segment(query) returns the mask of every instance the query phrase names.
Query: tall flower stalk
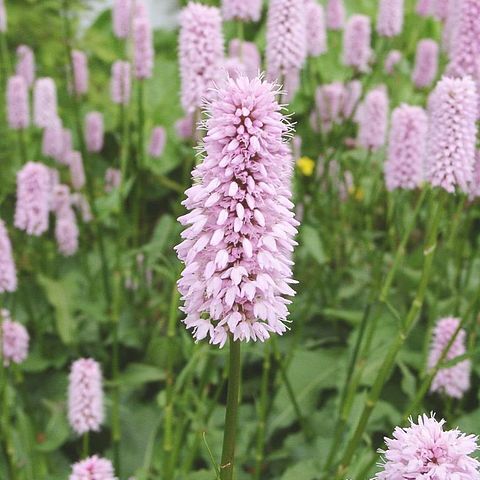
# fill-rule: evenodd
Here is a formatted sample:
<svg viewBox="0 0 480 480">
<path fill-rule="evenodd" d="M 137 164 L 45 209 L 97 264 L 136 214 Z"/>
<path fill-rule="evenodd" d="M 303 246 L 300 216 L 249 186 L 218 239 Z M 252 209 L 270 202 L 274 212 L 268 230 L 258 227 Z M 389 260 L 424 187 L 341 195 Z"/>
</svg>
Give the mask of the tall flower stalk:
<svg viewBox="0 0 480 480">
<path fill-rule="evenodd" d="M 279 92 L 274 86 L 257 78 L 240 77 L 235 80 L 229 79 L 215 93 L 214 99 L 207 107 L 206 135 L 204 141 L 205 156 L 193 173 L 195 183 L 187 192 L 187 199 L 183 202 L 190 212 L 178 220 L 189 227 L 181 234 L 184 240 L 176 249 L 179 257 L 186 265 L 178 285 L 184 303 L 185 323 L 198 341 L 209 337 L 211 343 L 222 347 L 228 341 L 230 349 L 229 380 L 224 437 L 220 474 L 221 480 L 231 480 L 234 474 L 236 429 L 241 372 L 240 341 L 265 341 L 274 333 L 281 334 L 286 331 L 285 323 L 288 313 L 286 305 L 291 302 L 283 297 L 295 294 L 288 284 L 293 283 L 291 253 L 293 249 L 297 223 L 292 212 L 290 181 L 292 169 L 292 157 L 284 138 L 290 128 L 275 97 Z"/>
</svg>

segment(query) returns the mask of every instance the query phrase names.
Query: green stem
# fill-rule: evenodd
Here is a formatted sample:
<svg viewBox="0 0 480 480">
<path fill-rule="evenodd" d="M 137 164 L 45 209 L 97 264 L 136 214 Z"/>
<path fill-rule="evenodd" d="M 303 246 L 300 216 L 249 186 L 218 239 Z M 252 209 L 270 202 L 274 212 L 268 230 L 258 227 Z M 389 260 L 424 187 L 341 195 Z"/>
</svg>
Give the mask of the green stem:
<svg viewBox="0 0 480 480">
<path fill-rule="evenodd" d="M 424 253 L 424 263 L 420 282 L 416 294 L 406 318 L 396 338 L 390 347 L 369 393 L 356 428 L 343 456 L 337 472 L 337 478 L 343 478 L 354 455 L 360 441 L 367 426 L 369 418 L 378 402 L 384 386 L 388 379 L 395 364 L 396 358 L 413 326 L 423 305 L 424 298 L 430 277 L 437 240 L 437 234 L 442 212 L 442 201 L 433 201 L 431 205 L 433 210 L 425 244 Z"/>
<path fill-rule="evenodd" d="M 7 42 L 6 33 L 4 32 L 0 32 L 0 57 L 2 68 L 1 70 L 4 75 L 4 81 L 5 83 L 11 71 L 11 66 L 10 59 Z"/>
<path fill-rule="evenodd" d="M 168 353 L 166 379 L 166 403 L 164 411 L 164 439 L 163 443 L 164 463 L 164 476 L 165 480 L 172 480 L 174 473 L 174 465 L 172 461 L 173 457 L 174 441 L 174 412 L 175 396 L 173 368 L 173 360 L 175 352 L 175 342 L 176 326 L 178 310 L 178 305 L 180 297 L 176 283 L 174 283 L 172 291 L 168 323 L 167 327 L 168 349 Z"/>
<path fill-rule="evenodd" d="M 87 432 L 83 435 L 82 444 L 82 458 L 87 458 L 89 455 L 89 432 Z"/>
<path fill-rule="evenodd" d="M 235 461 L 235 452 L 237 421 L 239 405 L 239 395 L 241 379 L 241 345 L 240 341 L 234 341 L 231 334 L 229 340 L 230 353 L 229 358 L 229 374 L 228 379 L 227 402 L 225 420 L 225 424 L 221 462 L 220 469 L 220 476 L 221 480 L 233 480 Z"/>
<path fill-rule="evenodd" d="M 25 138 L 25 133 L 23 129 L 19 129 L 18 132 L 18 141 L 20 156 L 22 166 L 23 165 L 28 162 L 27 151 L 26 143 Z"/>
<path fill-rule="evenodd" d="M 255 480 L 260 480 L 261 478 L 264 459 L 264 454 L 266 423 L 268 412 L 268 386 L 271 363 L 271 354 L 269 344 L 266 344 L 264 354 L 263 367 L 260 396 L 259 413 L 259 418 L 257 436 L 256 455 Z"/>
<path fill-rule="evenodd" d="M 384 302 L 388 297 L 389 292 L 401 261 L 405 254 L 405 249 L 412 232 L 415 226 L 418 215 L 426 197 L 428 189 L 424 188 L 416 203 L 411 221 L 406 229 L 399 245 L 391 268 L 388 273 L 379 297 L 380 302 Z"/>
</svg>

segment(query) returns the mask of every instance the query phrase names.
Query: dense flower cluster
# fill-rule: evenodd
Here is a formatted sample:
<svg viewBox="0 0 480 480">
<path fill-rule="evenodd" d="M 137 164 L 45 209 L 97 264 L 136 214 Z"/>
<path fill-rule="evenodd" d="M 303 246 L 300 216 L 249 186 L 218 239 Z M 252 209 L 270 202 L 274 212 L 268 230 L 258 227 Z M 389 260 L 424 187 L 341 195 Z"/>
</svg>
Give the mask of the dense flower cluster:
<svg viewBox="0 0 480 480">
<path fill-rule="evenodd" d="M 2 219 L 0 221 L 0 293 L 7 292 L 14 292 L 17 288 L 17 275 L 12 250 L 11 244 L 5 224 Z"/>
<path fill-rule="evenodd" d="M 72 53 L 73 82 L 73 86 L 74 92 L 78 95 L 85 95 L 88 91 L 89 78 L 88 63 L 87 55 L 83 52 L 75 49 Z"/>
<path fill-rule="evenodd" d="M 429 39 L 420 40 L 417 45 L 414 70 L 412 74 L 412 80 L 416 87 L 421 88 L 429 87 L 435 79 L 438 70 L 439 48 L 436 41 Z"/>
<path fill-rule="evenodd" d="M 222 0 L 222 13 L 225 20 L 232 20 L 255 21 L 255 22 L 259 21 L 261 13 L 262 0 Z"/>
<path fill-rule="evenodd" d="M 12 363 L 20 364 L 27 358 L 29 346 L 29 334 L 25 327 L 21 324 L 12 320 L 9 311 L 5 309 L 0 310 L 1 332 L 0 336 L 2 344 L 1 347 L 1 354 L 3 358 L 3 363 L 6 367 Z"/>
<path fill-rule="evenodd" d="M 293 96 L 300 72 L 307 56 L 306 15 L 304 2 L 293 0 L 271 0 L 269 5 L 267 25 L 267 45 L 266 54 L 267 76 L 270 81 L 284 82 L 289 85 L 288 93 Z"/>
<path fill-rule="evenodd" d="M 16 227 L 26 232 L 30 235 L 38 236 L 45 232 L 48 228 L 49 207 L 50 197 L 50 178 L 49 169 L 41 163 L 29 162 L 17 173 L 17 198 L 14 222 Z"/>
<path fill-rule="evenodd" d="M 388 117 L 389 101 L 385 88 L 378 87 L 368 93 L 363 102 L 359 107 L 357 114 L 359 124 L 358 141 L 361 146 L 368 149 L 376 150 L 382 147 L 385 143 L 388 124 Z"/>
<path fill-rule="evenodd" d="M 388 54 L 385 60 L 384 64 L 384 68 L 385 72 L 389 75 L 393 74 L 397 66 L 401 61 L 403 57 L 402 53 L 400 51 L 396 50 L 391 50 Z"/>
<path fill-rule="evenodd" d="M 37 127 L 44 128 L 48 126 L 58 118 L 57 109 L 57 95 L 55 83 L 52 78 L 46 77 L 36 79 L 34 87 L 34 122 Z"/>
<path fill-rule="evenodd" d="M 28 86 L 23 76 L 16 75 L 9 78 L 8 82 L 6 96 L 7 94 L 7 118 L 9 126 L 12 129 L 18 130 L 28 128 L 30 121 L 30 115 L 28 95 Z"/>
<path fill-rule="evenodd" d="M 469 183 L 472 179 L 475 153 L 476 135 L 477 95 L 474 81 L 469 77 L 455 79 L 444 77 L 437 85 L 430 98 L 429 105 L 430 124 L 427 144 L 426 169 L 427 178 L 433 186 L 439 186 L 450 192 L 454 192 L 456 186 L 467 192 Z"/>
<path fill-rule="evenodd" d="M 69 186 L 58 184 L 53 189 L 53 208 L 56 217 L 55 232 L 55 237 L 58 247 L 59 252 L 65 256 L 70 256 L 76 253 L 78 249 L 78 241 L 79 233 L 75 215 L 72 206 L 70 191 Z"/>
<path fill-rule="evenodd" d="M 154 59 L 153 39 L 152 30 L 148 17 L 140 16 L 137 15 L 133 22 L 133 34 L 134 56 L 134 69 L 135 77 L 140 80 L 152 77 L 153 73 Z"/>
<path fill-rule="evenodd" d="M 112 464 L 108 459 L 101 458 L 95 455 L 94 455 L 72 465 L 72 472 L 69 477 L 69 480 L 117 480 L 115 476 Z"/>
<path fill-rule="evenodd" d="M 462 398 L 464 394 L 470 387 L 470 378 L 471 362 L 468 360 L 464 360 L 451 367 L 440 369 L 434 378 L 431 387 L 431 392 L 440 392 L 454 398 Z M 433 333 L 433 337 L 431 349 L 428 360 L 428 367 L 431 369 L 435 367 L 440 360 L 443 352 L 445 350 L 459 326 L 460 322 L 458 318 L 449 317 L 439 320 Z M 445 360 L 452 360 L 465 354 L 466 352 L 465 344 L 466 338 L 466 333 L 464 329 L 460 329 L 456 337 L 448 351 Z"/>
<path fill-rule="evenodd" d="M 291 274 L 291 253 L 293 249 L 297 223 L 293 216 L 289 182 L 292 169 L 291 154 L 283 138 L 290 130 L 275 98 L 277 92 L 272 85 L 257 79 L 250 80 L 245 77 L 230 81 L 216 92 L 216 98 L 208 108 L 207 133 L 204 142 L 206 156 L 193 173 L 195 183 L 187 192 L 187 198 L 184 203 L 190 213 L 180 218 L 182 224 L 189 225 L 182 235 L 184 241 L 176 247 L 179 257 L 186 265 L 178 285 L 184 301 L 185 323 L 192 330 L 197 341 L 209 336 L 211 343 L 223 346 L 230 331 L 236 339 L 244 341 L 255 340 L 265 341 L 272 333 L 282 334 L 286 329 L 285 323 L 288 313 L 286 295 L 293 295 Z"/>
<path fill-rule="evenodd" d="M 186 113 L 192 113 L 201 107 L 203 99 L 207 96 L 209 90 L 222 76 L 221 67 L 224 60 L 224 43 L 222 31 L 222 20 L 218 9 L 192 2 L 182 11 L 180 20 L 179 55 L 181 82 L 181 97 L 182 105 Z"/>
<path fill-rule="evenodd" d="M 423 415 L 418 418 L 418 425 L 411 420 L 411 427 L 404 428 L 396 427 L 392 439 L 386 438 L 387 451 L 379 451 L 385 455 L 385 462 L 382 466 L 382 471 L 376 475 L 375 480 L 398 480 L 435 479 L 454 480 L 480 480 L 480 462 L 471 456 L 478 450 L 477 437 L 463 434 L 458 429 L 445 431 L 443 427 L 445 420 L 438 421 L 432 416 Z"/>
<path fill-rule="evenodd" d="M 127 38 L 129 34 L 130 30 L 130 26 L 132 10 L 132 0 L 115 0 L 114 2 L 112 14 L 113 26 L 113 30 L 115 34 L 118 38 Z"/>
<path fill-rule="evenodd" d="M 80 435 L 90 431 L 99 431 L 104 419 L 104 403 L 102 385 L 102 375 L 100 366 L 95 360 L 88 358 L 83 358 L 75 361 L 72 365 L 69 378 L 68 397 L 68 418 L 71 426 L 76 433 Z"/>
<path fill-rule="evenodd" d="M 323 6 L 317 3 L 316 0 L 306 0 L 306 17 L 307 51 L 309 55 L 316 57 L 323 54 L 327 51 L 327 36 L 325 14 Z"/>
<path fill-rule="evenodd" d="M 129 62 L 117 60 L 112 66 L 111 91 L 111 97 L 113 102 L 117 104 L 127 105 L 129 103 L 131 95 L 131 66 Z"/>
<path fill-rule="evenodd" d="M 104 141 L 104 126 L 103 115 L 99 112 L 89 112 L 85 118 L 85 141 L 88 152 L 99 152 L 102 150 Z"/>
<path fill-rule="evenodd" d="M 344 30 L 343 43 L 343 64 L 354 68 L 361 72 L 366 72 L 369 68 L 369 63 L 372 57 L 371 42 L 371 28 L 370 17 L 363 15 L 353 15 L 348 21 Z"/>
<path fill-rule="evenodd" d="M 166 139 L 166 132 L 163 126 L 156 126 L 152 131 L 149 147 L 149 153 L 152 157 L 156 158 L 160 157 L 163 153 L 165 147 Z"/>
<path fill-rule="evenodd" d="M 35 65 L 34 54 L 31 48 L 25 45 L 21 45 L 16 49 L 17 57 L 16 74 L 23 77 L 29 88 L 32 86 L 35 79 Z"/>
<path fill-rule="evenodd" d="M 406 105 L 402 105 L 394 110 L 392 114 L 391 126 L 388 149 L 388 157 L 385 167 L 385 174 L 387 189 L 392 190 L 398 188 L 409 189 L 413 189 L 417 187 L 423 179 L 423 169 L 426 146 L 426 137 L 428 129 L 428 118 L 426 112 L 420 107 Z"/>
<path fill-rule="evenodd" d="M 346 13 L 344 5 L 343 0 L 328 0 L 326 8 L 326 20 L 328 29 L 333 30 L 339 30 L 343 29 L 345 23 Z"/>
<path fill-rule="evenodd" d="M 71 151 L 68 156 L 68 164 L 70 171 L 70 176 L 72 185 L 75 190 L 81 190 L 85 186 L 86 180 L 83 162 L 83 159 L 80 152 L 76 151 Z"/>
<path fill-rule="evenodd" d="M 381 36 L 392 37 L 400 34 L 403 28 L 404 12 L 404 0 L 380 0 L 377 21 L 377 31 Z"/>
</svg>

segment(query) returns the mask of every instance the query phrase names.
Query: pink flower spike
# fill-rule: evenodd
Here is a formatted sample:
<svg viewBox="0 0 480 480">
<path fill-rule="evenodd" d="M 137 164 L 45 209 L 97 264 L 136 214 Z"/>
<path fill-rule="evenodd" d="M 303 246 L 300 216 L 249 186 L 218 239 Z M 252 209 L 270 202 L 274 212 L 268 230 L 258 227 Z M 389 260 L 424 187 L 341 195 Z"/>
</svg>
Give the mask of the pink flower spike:
<svg viewBox="0 0 480 480">
<path fill-rule="evenodd" d="M 246 75 L 251 79 L 259 75 L 261 68 L 261 57 L 258 49 L 255 43 L 244 41 L 242 42 L 238 39 L 231 39 L 229 46 L 229 56 L 232 58 L 238 59 L 243 65 Z"/>
<path fill-rule="evenodd" d="M 306 0 L 306 18 L 307 48 L 309 56 L 317 57 L 327 52 L 327 33 L 326 28 L 325 13 L 322 5 L 318 4 L 316 0 Z"/>
<path fill-rule="evenodd" d="M 378 451 L 386 456 L 381 471 L 375 476 L 374 480 L 428 479 L 461 480 L 480 480 L 480 463 L 473 456 L 478 449 L 477 437 L 473 435 L 466 435 L 457 429 L 444 431 L 445 420 L 437 421 L 432 414 L 430 418 L 426 415 L 419 416 L 417 425 L 410 418 L 410 426 L 406 428 L 396 427 L 393 433 L 393 438 L 385 438 L 387 449 Z"/>
<path fill-rule="evenodd" d="M 469 195 L 470 201 L 480 197 L 480 150 L 476 150 L 475 159 L 473 177 L 472 181 L 470 184 Z"/>
<path fill-rule="evenodd" d="M 70 160 L 70 154 L 73 149 L 73 142 L 72 133 L 70 129 L 64 128 L 62 131 L 62 152 L 60 156 L 57 160 L 60 164 L 68 165 Z"/>
<path fill-rule="evenodd" d="M 135 77 L 141 80 L 151 78 L 153 74 L 154 58 L 154 52 L 152 31 L 150 23 L 147 17 L 138 17 L 134 19 L 133 26 L 134 61 L 134 69 Z"/>
<path fill-rule="evenodd" d="M 88 60 L 86 55 L 84 52 L 77 50 L 73 50 L 72 53 L 73 79 L 73 86 L 74 92 L 78 95 L 83 95 L 88 93 L 89 76 L 88 65 Z"/>
<path fill-rule="evenodd" d="M 353 80 L 344 85 L 344 97 L 342 111 L 342 116 L 346 119 L 351 119 L 355 112 L 357 108 L 361 98 L 362 94 L 362 83 L 358 80 Z"/>
<path fill-rule="evenodd" d="M 33 52 L 31 48 L 25 45 L 21 45 L 16 49 L 17 57 L 16 74 L 22 76 L 25 80 L 28 87 L 32 86 L 35 79 L 35 61 Z"/>
<path fill-rule="evenodd" d="M 391 191 L 398 188 L 407 189 L 416 189 L 423 180 L 423 167 L 425 158 L 426 142 L 426 137 L 428 129 L 428 118 L 426 112 L 421 108 L 416 106 L 402 105 L 394 110 L 392 114 L 392 122 L 389 139 L 388 152 L 388 157 L 385 167 L 385 174 L 387 189 Z"/>
<path fill-rule="evenodd" d="M 415 61 L 415 67 L 412 76 L 412 80 L 417 88 L 425 88 L 430 86 L 436 78 L 438 69 L 439 49 L 437 42 L 430 39 L 424 39 L 418 42 L 417 47 Z"/>
<path fill-rule="evenodd" d="M 476 80 L 478 93 L 480 93 L 480 24 L 479 20 L 480 14 L 480 4 L 478 0 L 462 0 L 454 5 L 455 10 L 449 14 L 455 18 L 450 26 L 451 31 L 449 44 L 450 62 L 447 67 L 447 76 L 462 77 L 468 75 Z M 448 19 L 446 24 L 450 24 L 450 19 Z"/>
<path fill-rule="evenodd" d="M 79 233 L 76 218 L 72 208 L 72 204 L 69 187 L 61 184 L 55 186 L 53 190 L 53 209 L 56 215 L 55 236 L 60 254 L 66 256 L 70 256 L 76 253 L 78 249 L 78 241 Z"/>
<path fill-rule="evenodd" d="M 37 127 L 44 128 L 48 126 L 58 118 L 57 109 L 57 95 L 55 83 L 52 78 L 46 77 L 36 79 L 34 86 L 34 122 Z"/>
<path fill-rule="evenodd" d="M 180 17 L 179 57 L 181 84 L 181 100 L 184 111 L 188 114 L 193 113 L 201 107 L 203 99 L 209 96 L 210 88 L 222 78 L 222 66 L 224 62 L 224 42 L 222 30 L 222 20 L 218 8 L 206 6 L 195 2 L 190 2 L 182 11 Z"/>
<path fill-rule="evenodd" d="M 176 135 L 182 140 L 187 140 L 193 138 L 194 132 L 194 118 L 192 114 L 190 114 L 180 119 L 175 122 L 175 127 Z"/>
<path fill-rule="evenodd" d="M 165 147 L 166 141 L 166 132 L 163 126 L 158 126 L 153 129 L 151 136 L 149 147 L 149 153 L 152 157 L 157 158 L 161 157 L 163 153 Z"/>
<path fill-rule="evenodd" d="M 122 61 L 116 61 L 112 66 L 111 93 L 112 101 L 117 104 L 128 105 L 131 95 L 131 66 L 128 62 Z"/>
<path fill-rule="evenodd" d="M 23 230 L 30 235 L 38 236 L 47 231 L 48 227 L 49 208 L 50 198 L 50 177 L 49 170 L 44 164 L 33 162 L 28 162 L 17 174 L 17 197 L 14 224 L 16 228 Z"/>
<path fill-rule="evenodd" d="M 430 392 L 439 392 L 453 398 L 461 399 L 470 387 L 471 362 L 468 360 L 464 360 L 451 367 L 440 369 L 434 378 L 430 388 Z M 428 368 L 432 369 L 437 366 L 443 352 L 448 345 L 460 324 L 459 318 L 448 317 L 439 320 L 433 332 L 433 336 L 431 348 L 428 360 Z M 452 360 L 465 354 L 466 330 L 460 329 L 452 345 L 448 351 L 445 360 Z"/>
<path fill-rule="evenodd" d="M 262 0 L 222 0 L 222 12 L 224 20 L 240 20 L 246 22 L 252 21 L 257 22 L 260 20 L 262 4 Z"/>
<path fill-rule="evenodd" d="M 353 15 L 348 21 L 345 28 L 343 38 L 343 62 L 345 66 L 351 67 L 361 72 L 367 72 L 369 69 L 369 63 L 372 57 L 371 42 L 371 29 L 370 18 L 364 15 Z"/>
<path fill-rule="evenodd" d="M 108 168 L 105 173 L 105 192 L 108 193 L 119 187 L 121 183 L 121 171 L 117 169 L 113 168 Z"/>
<path fill-rule="evenodd" d="M 293 289 L 291 252 L 296 244 L 294 237 L 298 223 L 294 218 L 290 186 L 293 162 L 285 137 L 292 130 L 275 98 L 278 88 L 258 78 L 252 80 L 242 77 L 236 80 L 230 79 L 216 91 L 215 99 L 208 105 L 207 135 L 204 139 L 205 158 L 193 172 L 194 184 L 186 193 L 188 198 L 183 202 L 189 212 L 178 220 L 187 227 L 182 234 L 183 241 L 175 250 L 186 267 L 178 284 L 184 302 L 185 322 L 197 341 L 209 337 L 212 344 L 224 345 L 230 332 L 237 341 L 264 341 L 273 333 L 282 334 L 286 329 L 288 296 L 294 295 Z"/>
<path fill-rule="evenodd" d="M 393 37 L 398 35 L 402 32 L 404 19 L 404 0 L 380 0 L 378 9 L 377 26 L 377 31 L 380 36 L 389 37 Z"/>
<path fill-rule="evenodd" d="M 132 11 L 132 0 L 115 0 L 113 6 L 112 15 L 113 25 L 113 29 L 114 33 L 117 38 L 125 39 L 129 36 L 130 30 L 130 26 Z"/>
<path fill-rule="evenodd" d="M 114 470 L 112 464 L 109 460 L 94 455 L 72 465 L 72 472 L 69 477 L 69 480 L 118 480 L 115 476 Z"/>
<path fill-rule="evenodd" d="M 30 117 L 28 91 L 27 84 L 23 76 L 16 75 L 9 78 L 8 82 L 6 95 L 7 105 L 7 115 L 9 127 L 15 130 L 21 130 L 27 128 L 30 123 Z"/>
<path fill-rule="evenodd" d="M 17 275 L 10 239 L 4 222 L 0 218 L 0 293 L 17 291 Z"/>
<path fill-rule="evenodd" d="M 79 435 L 83 434 L 90 431 L 99 431 L 104 419 L 104 397 L 102 385 L 102 374 L 100 366 L 95 360 L 88 358 L 83 358 L 73 362 L 69 376 L 68 399 L 68 416 L 69 422 L 73 430 Z"/>
<path fill-rule="evenodd" d="M 385 89 L 381 88 L 376 88 L 367 94 L 364 101 L 357 111 L 359 123 L 358 142 L 361 147 L 374 151 L 379 149 L 384 146 L 387 132 L 388 120 L 389 100 Z"/>
<path fill-rule="evenodd" d="M 432 6 L 433 14 L 440 20 L 444 21 L 446 20 L 448 16 L 449 2 L 451 0 L 432 0 Z"/>
<path fill-rule="evenodd" d="M 68 163 L 70 170 L 70 177 L 72 185 L 75 190 L 81 190 L 85 185 L 86 181 L 84 168 L 83 164 L 83 160 L 80 152 L 76 151 L 72 151 L 68 156 Z"/>
<path fill-rule="evenodd" d="M 443 77 L 438 83 L 429 100 L 429 131 L 427 144 L 426 167 L 427 180 L 434 186 L 441 187 L 452 194 L 457 186 L 466 193 L 472 179 L 475 155 L 477 106 L 478 99 L 474 81 L 469 77 L 455 79 Z"/>
<path fill-rule="evenodd" d="M 397 66 L 401 61 L 403 56 L 401 52 L 397 50 L 391 50 L 388 54 L 385 60 L 384 65 L 384 70 L 387 75 L 392 75 L 394 72 Z"/>
<path fill-rule="evenodd" d="M 4 366 L 8 366 L 12 363 L 19 364 L 23 362 L 28 356 L 29 342 L 29 334 L 25 327 L 20 323 L 12 321 L 8 310 L 2 309 L 0 312 L 1 327 L 2 331 L 0 336 L 2 343 L 1 355 L 3 356 L 3 362 Z"/>
<path fill-rule="evenodd" d="M 99 152 L 102 150 L 104 142 L 104 126 L 103 115 L 99 112 L 91 112 L 86 115 L 85 120 L 85 141 L 88 152 Z"/>
<path fill-rule="evenodd" d="M 328 29 L 336 31 L 344 29 L 346 15 L 345 8 L 343 0 L 328 0 L 326 8 L 326 20 Z"/>
<path fill-rule="evenodd" d="M 303 1 L 293 0 L 271 0 L 269 4 L 267 27 L 267 47 L 266 52 L 267 78 L 271 81 L 285 82 L 294 85 L 305 62 L 307 53 L 306 18 L 306 9 Z M 291 87 L 288 91 L 291 99 L 295 92 Z"/>
<path fill-rule="evenodd" d="M 61 122 L 61 120 L 57 118 L 50 125 L 45 128 L 43 132 L 42 145 L 42 153 L 44 156 L 53 158 L 58 161 L 60 161 L 63 150 L 63 128 Z"/>
<path fill-rule="evenodd" d="M 416 8 L 415 10 L 418 15 L 424 17 L 430 16 L 433 12 L 433 1 L 435 0 L 417 0 Z"/>
</svg>

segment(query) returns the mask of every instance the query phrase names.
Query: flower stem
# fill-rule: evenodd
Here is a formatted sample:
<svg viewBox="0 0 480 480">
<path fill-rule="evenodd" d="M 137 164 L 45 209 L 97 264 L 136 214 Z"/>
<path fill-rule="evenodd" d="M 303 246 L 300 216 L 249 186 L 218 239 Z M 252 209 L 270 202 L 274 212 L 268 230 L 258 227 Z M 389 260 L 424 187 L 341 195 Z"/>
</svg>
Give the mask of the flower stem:
<svg viewBox="0 0 480 480">
<path fill-rule="evenodd" d="M 173 453 L 174 445 L 174 405 L 175 389 L 173 371 L 173 360 L 175 352 L 175 342 L 176 326 L 179 298 L 180 298 L 176 282 L 172 291 L 167 331 L 168 345 L 168 353 L 166 379 L 166 403 L 164 411 L 164 434 L 163 447 L 164 457 L 163 461 L 164 465 L 164 476 L 165 480 L 172 480 L 174 472 L 174 466 L 172 460 L 174 457 Z"/>
<path fill-rule="evenodd" d="M 393 264 L 387 275 L 379 297 L 380 302 L 385 302 L 388 297 L 389 292 L 401 261 L 405 254 L 405 249 L 414 227 L 415 227 L 417 218 L 421 208 L 427 195 L 428 189 L 424 188 L 421 193 L 416 204 L 411 221 L 406 229 L 396 252 Z"/>
<path fill-rule="evenodd" d="M 82 441 L 82 456 L 83 458 L 87 458 L 89 455 L 89 432 L 85 432 L 87 433 L 84 433 Z"/>
<path fill-rule="evenodd" d="M 268 390 L 269 376 L 271 364 L 271 354 L 268 342 L 265 346 L 262 377 L 260 394 L 259 415 L 259 419 L 257 435 L 256 457 L 255 480 L 259 480 L 261 479 L 264 456 L 264 450 L 266 426 L 266 421 L 268 413 Z"/>
<path fill-rule="evenodd" d="M 240 341 L 234 341 L 231 334 L 229 340 L 230 353 L 229 356 L 229 374 L 228 379 L 227 402 L 225 420 L 225 426 L 220 471 L 220 476 L 221 480 L 233 480 L 235 456 L 236 434 L 237 422 L 239 403 L 239 395 L 241 379 L 241 345 Z"/>
<path fill-rule="evenodd" d="M 424 261 L 422 273 L 419 285 L 416 294 L 406 318 L 401 327 L 396 338 L 390 347 L 369 393 L 353 436 L 348 444 L 339 466 L 337 473 L 337 478 L 343 478 L 346 471 L 353 457 L 366 428 L 370 417 L 377 403 L 394 366 L 396 358 L 413 326 L 423 305 L 424 298 L 430 277 L 436 245 L 439 226 L 443 209 L 443 201 L 431 201 L 431 221 L 428 229 L 424 252 Z"/>
</svg>

